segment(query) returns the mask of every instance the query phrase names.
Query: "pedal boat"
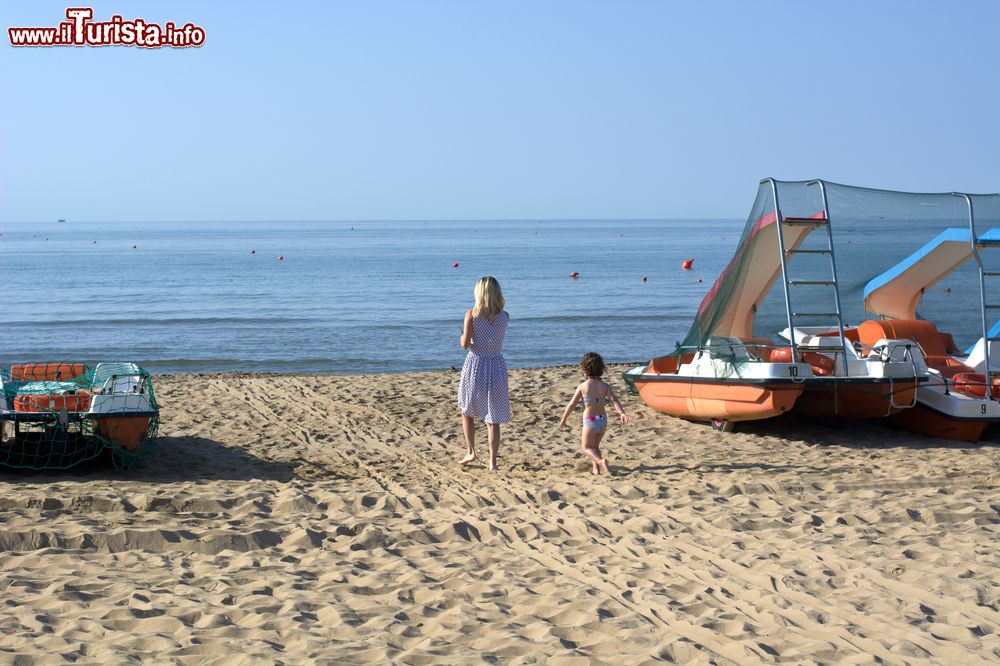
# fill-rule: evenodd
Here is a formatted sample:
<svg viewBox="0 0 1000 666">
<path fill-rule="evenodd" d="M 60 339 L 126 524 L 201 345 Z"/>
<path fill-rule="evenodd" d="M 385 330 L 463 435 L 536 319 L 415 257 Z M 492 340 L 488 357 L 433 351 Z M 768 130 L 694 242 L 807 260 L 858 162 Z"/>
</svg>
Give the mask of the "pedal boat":
<svg viewBox="0 0 1000 666">
<path fill-rule="evenodd" d="M 791 410 L 805 387 L 803 379 L 812 374 L 809 363 L 771 362 L 769 358 L 770 341 L 760 341 L 764 346 L 732 337 L 715 336 L 710 339 L 705 347 L 693 352 L 653 358 L 648 366 L 639 366 L 622 373 L 626 384 L 650 407 L 660 412 L 693 420 L 710 421 L 714 429 L 728 431 L 735 422 L 770 418 Z"/>
<path fill-rule="evenodd" d="M 794 409 L 815 416 L 844 419 L 884 416 L 913 406 L 916 385 L 926 379 L 893 340 L 885 340 L 877 353 L 861 353 L 853 347 L 843 328 L 826 186 L 823 181 L 785 182 L 764 178 L 735 255 L 704 298 L 685 341 L 674 354 L 652 359 L 648 365 L 633 367 L 622 374 L 625 381 L 652 409 L 683 418 L 710 421 L 715 429 L 730 430 L 734 422 L 769 418 Z M 787 330 L 796 331 L 795 321 L 819 316 L 835 320 L 834 333 L 807 345 L 803 335 L 790 336 L 783 344 L 753 335 L 754 323 L 760 305 L 779 279 L 783 290 Z M 802 285 L 827 289 L 827 312 L 801 312 L 793 306 L 793 291 Z M 807 262 L 807 257 L 823 257 L 829 278 L 795 279 L 790 276 L 791 267 Z M 783 212 L 778 199 L 781 192 L 795 194 L 792 214 Z M 826 243 L 805 245 L 808 235 L 822 228 Z"/>
<path fill-rule="evenodd" d="M 917 390 L 915 408 L 892 418 L 894 422 L 911 431 L 953 441 L 977 442 L 990 424 L 1000 422 L 1000 379 L 988 369 L 1000 366 L 1000 350 L 991 348 L 990 359 L 986 354 L 987 345 L 997 339 L 997 326 L 986 332 L 986 298 L 981 298 L 984 336 L 965 352 L 960 350 L 951 334 L 939 331 L 933 323 L 918 318 L 917 307 L 923 292 L 975 257 L 980 269 L 980 286 L 989 275 L 978 256 L 979 249 L 1000 245 L 1000 229 L 991 229 L 979 236 L 975 247 L 970 241 L 972 234 L 969 228 L 949 228 L 891 269 L 871 280 L 864 289 L 865 310 L 884 319 L 865 321 L 858 329 L 861 342 L 878 337 L 908 338 L 915 342 L 928 369 L 929 381 Z M 993 381 L 987 382 L 988 373 Z"/>
<path fill-rule="evenodd" d="M 64 469 L 94 457 L 105 448 L 133 453 L 155 437 L 159 412 L 152 391 L 150 376 L 135 363 L 101 363 L 93 368 L 77 363 L 32 363 L 12 365 L 9 371 L 0 373 L 0 466 L 36 469 Z"/>
</svg>

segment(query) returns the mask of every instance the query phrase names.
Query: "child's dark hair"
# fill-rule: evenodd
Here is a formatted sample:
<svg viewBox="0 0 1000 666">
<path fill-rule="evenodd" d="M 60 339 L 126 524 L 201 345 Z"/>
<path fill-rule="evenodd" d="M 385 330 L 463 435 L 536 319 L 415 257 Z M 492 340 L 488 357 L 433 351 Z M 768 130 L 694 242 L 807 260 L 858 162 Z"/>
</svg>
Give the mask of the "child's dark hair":
<svg viewBox="0 0 1000 666">
<path fill-rule="evenodd" d="M 598 378 L 602 376 L 605 369 L 605 365 L 602 357 L 597 352 L 587 352 L 583 357 L 580 363 L 580 367 L 588 377 Z"/>
</svg>

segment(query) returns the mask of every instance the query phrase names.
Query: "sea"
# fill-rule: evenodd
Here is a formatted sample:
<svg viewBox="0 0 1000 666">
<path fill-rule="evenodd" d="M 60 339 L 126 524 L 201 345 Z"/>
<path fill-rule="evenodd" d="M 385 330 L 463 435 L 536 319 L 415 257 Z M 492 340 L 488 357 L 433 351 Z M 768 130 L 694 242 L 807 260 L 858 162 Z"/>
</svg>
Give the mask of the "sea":
<svg viewBox="0 0 1000 666">
<path fill-rule="evenodd" d="M 511 320 L 503 352 L 511 368 L 575 364 L 586 351 L 599 351 L 608 362 L 642 362 L 673 350 L 686 335 L 701 301 L 736 250 L 746 220 L 704 220 L 518 220 L 354 222 L 65 222 L 0 224 L 0 341 L 0 365 L 32 361 L 135 361 L 153 373 L 219 372 L 390 373 L 460 368 L 466 353 L 458 346 L 464 312 L 473 305 L 473 286 L 480 276 L 493 275 L 501 282 Z M 845 312 L 856 321 L 864 316 L 860 290 L 864 283 L 931 238 L 937 230 L 927 228 L 889 239 L 864 229 L 837 230 L 838 262 Z M 980 330 L 978 281 L 964 269 L 933 288 L 935 323 L 970 343 Z M 783 309 L 771 307 L 759 317 L 767 335 L 783 328 Z"/>
</svg>

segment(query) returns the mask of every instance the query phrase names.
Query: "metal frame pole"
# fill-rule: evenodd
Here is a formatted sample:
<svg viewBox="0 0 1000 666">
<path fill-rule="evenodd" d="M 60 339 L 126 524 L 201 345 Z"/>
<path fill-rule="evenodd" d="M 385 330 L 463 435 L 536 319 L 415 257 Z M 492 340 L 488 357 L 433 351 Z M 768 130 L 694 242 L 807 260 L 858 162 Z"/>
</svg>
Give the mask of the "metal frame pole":
<svg viewBox="0 0 1000 666">
<path fill-rule="evenodd" d="M 835 301 L 838 318 L 838 330 L 842 346 L 845 376 L 849 376 L 849 367 L 847 349 L 847 343 L 844 331 L 843 315 L 839 293 L 839 282 L 836 265 L 836 259 L 833 241 L 831 219 L 828 206 L 828 200 L 824 181 L 817 179 L 807 182 L 807 186 L 819 185 L 821 191 L 823 212 L 826 219 L 828 244 L 830 251 L 830 257 Z"/>
<path fill-rule="evenodd" d="M 775 218 L 775 223 L 777 231 L 782 279 L 786 308 L 786 315 L 792 354 L 792 363 L 799 363 L 797 345 L 795 340 L 789 288 L 786 269 L 785 248 L 782 229 L 782 221 L 775 178 L 770 177 L 761 180 L 759 184 L 770 183 L 773 198 Z"/>
<path fill-rule="evenodd" d="M 986 296 L 984 266 L 978 251 L 978 236 L 976 232 L 973 204 L 968 194 L 953 192 L 953 196 L 964 198 L 967 204 L 970 234 L 971 251 L 979 270 L 982 321 L 982 338 L 984 346 L 985 394 L 987 400 L 991 400 L 991 388 L 992 382 L 990 364 L 990 342 L 988 338 L 988 327 L 986 311 Z"/>
</svg>

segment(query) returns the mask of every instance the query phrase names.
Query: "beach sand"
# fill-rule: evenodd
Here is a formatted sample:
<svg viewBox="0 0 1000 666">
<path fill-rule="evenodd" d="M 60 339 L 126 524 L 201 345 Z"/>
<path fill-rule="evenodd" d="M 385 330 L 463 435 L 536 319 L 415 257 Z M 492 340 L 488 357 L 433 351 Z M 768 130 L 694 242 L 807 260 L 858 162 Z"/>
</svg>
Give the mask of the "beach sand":
<svg viewBox="0 0 1000 666">
<path fill-rule="evenodd" d="M 1000 661 L 1000 449 L 993 435 L 977 447 L 927 439 L 875 423 L 834 430 L 788 418 L 743 426 L 729 434 L 655 413 L 627 394 L 615 367 L 611 376 L 634 420 L 627 428 L 612 424 L 605 444 L 614 474 L 594 478 L 579 452 L 579 411 L 571 429 L 557 430 L 560 412 L 580 378 L 575 367 L 512 370 L 513 422 L 504 428 L 500 474 L 454 464 L 464 453 L 456 395 L 458 371 L 369 376 L 191 375 L 154 378 L 163 413 L 159 450 L 145 469 L 122 472 L 100 468 L 60 474 L 0 475 L 0 661 L 114 663 L 136 658 L 194 663 L 303 662 L 508 663 L 636 663 L 657 660 L 703 663 L 924 661 L 969 664 Z"/>
</svg>

